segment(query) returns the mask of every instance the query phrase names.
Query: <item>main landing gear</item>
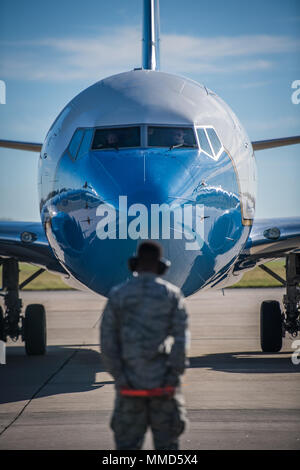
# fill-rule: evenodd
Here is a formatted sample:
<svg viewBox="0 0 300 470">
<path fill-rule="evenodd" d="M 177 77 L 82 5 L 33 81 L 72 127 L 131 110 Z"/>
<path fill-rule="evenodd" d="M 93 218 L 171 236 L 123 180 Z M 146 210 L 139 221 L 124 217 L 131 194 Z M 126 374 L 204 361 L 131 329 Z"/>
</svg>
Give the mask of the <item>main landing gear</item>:
<svg viewBox="0 0 300 470">
<path fill-rule="evenodd" d="M 39 304 L 31 304 L 26 307 L 25 316 L 21 316 L 22 305 L 22 301 L 19 297 L 19 291 L 44 271 L 44 269 L 40 269 L 21 284 L 19 286 L 19 274 L 18 261 L 12 258 L 0 259 L 0 263 L 2 266 L 2 290 L 0 295 L 4 297 L 5 313 L 0 305 L 0 340 L 5 342 L 9 336 L 13 341 L 17 341 L 20 336 L 25 343 L 25 348 L 27 355 L 44 355 L 46 352 L 46 318 L 44 306 Z"/>
<path fill-rule="evenodd" d="M 279 352 L 282 346 L 282 340 L 287 331 L 292 337 L 296 337 L 300 328 L 299 313 L 300 315 L 300 289 L 299 285 L 300 279 L 300 254 L 293 253 L 286 256 L 286 281 L 264 265 L 259 267 L 281 282 L 286 289 L 286 293 L 283 298 L 284 312 L 281 311 L 280 302 L 273 300 L 265 301 L 261 303 L 260 318 L 261 347 L 264 352 Z"/>
</svg>

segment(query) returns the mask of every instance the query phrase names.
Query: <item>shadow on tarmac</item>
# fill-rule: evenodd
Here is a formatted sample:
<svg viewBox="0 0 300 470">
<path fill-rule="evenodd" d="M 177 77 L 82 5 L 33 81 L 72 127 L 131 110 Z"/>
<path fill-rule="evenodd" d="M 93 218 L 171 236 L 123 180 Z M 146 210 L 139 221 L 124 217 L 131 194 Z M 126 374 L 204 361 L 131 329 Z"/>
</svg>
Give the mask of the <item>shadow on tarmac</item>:
<svg viewBox="0 0 300 470">
<path fill-rule="evenodd" d="M 223 372 L 236 373 L 300 373 L 300 366 L 293 364 L 290 352 L 267 353 L 259 351 L 242 352 L 219 353 L 190 358 L 189 368 L 205 368 Z"/>
<path fill-rule="evenodd" d="M 112 380 L 96 382 L 96 374 L 100 372 L 105 372 L 101 359 L 101 354 L 97 351 L 86 348 L 90 345 L 68 345 L 64 346 L 48 346 L 46 356 L 26 356 L 24 347 L 20 346 L 10 346 L 7 351 L 7 365 L 0 365 L 0 404 L 19 401 L 29 400 L 33 398 L 37 398 L 67 393 L 80 393 L 97 389 L 109 384 L 115 384 Z"/>
<path fill-rule="evenodd" d="M 7 353 L 7 364 L 0 367 L 0 404 L 21 401 L 26 401 L 37 398 L 68 393 L 81 393 L 97 389 L 109 384 L 114 384 L 113 380 L 95 382 L 96 374 L 105 371 L 102 364 L 101 355 L 97 350 L 87 348 L 91 346 L 98 347 L 94 345 L 84 345 L 48 346 L 46 356 L 26 356 L 23 346 L 9 346 Z M 292 363 L 290 352 L 281 352 L 274 355 L 257 351 L 249 352 L 235 352 L 210 354 L 190 358 L 188 368 L 202 368 L 231 373 L 300 373 L 300 367 Z"/>
</svg>

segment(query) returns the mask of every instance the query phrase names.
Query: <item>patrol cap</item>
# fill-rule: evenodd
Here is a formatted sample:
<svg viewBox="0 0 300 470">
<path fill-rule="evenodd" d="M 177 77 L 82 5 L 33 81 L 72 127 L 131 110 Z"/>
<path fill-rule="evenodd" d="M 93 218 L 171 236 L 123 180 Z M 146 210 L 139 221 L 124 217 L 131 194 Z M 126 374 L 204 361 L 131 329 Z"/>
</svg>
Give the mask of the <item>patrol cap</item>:
<svg viewBox="0 0 300 470">
<path fill-rule="evenodd" d="M 143 242 L 139 245 L 138 250 L 137 256 L 131 257 L 128 262 L 130 271 L 136 271 L 139 262 L 146 264 L 154 262 L 158 262 L 158 274 L 164 274 L 171 264 L 170 261 L 162 257 L 162 249 L 160 244 L 154 241 L 147 240 Z"/>
</svg>

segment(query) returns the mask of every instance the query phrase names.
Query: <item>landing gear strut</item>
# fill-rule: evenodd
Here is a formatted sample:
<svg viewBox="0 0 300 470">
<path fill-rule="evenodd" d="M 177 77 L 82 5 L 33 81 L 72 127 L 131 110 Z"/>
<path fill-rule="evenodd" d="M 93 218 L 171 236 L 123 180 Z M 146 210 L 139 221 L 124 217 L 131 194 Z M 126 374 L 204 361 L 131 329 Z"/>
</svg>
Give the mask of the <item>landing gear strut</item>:
<svg viewBox="0 0 300 470">
<path fill-rule="evenodd" d="M 264 301 L 261 306 L 260 321 L 261 319 L 261 347 L 264 352 L 279 352 L 282 346 L 282 339 L 287 331 L 292 337 L 296 337 L 300 328 L 299 313 L 300 315 L 300 289 L 299 285 L 300 279 L 300 254 L 293 253 L 286 256 L 286 281 L 268 268 L 262 265 L 261 268 L 269 274 L 279 280 L 286 289 L 286 293 L 283 298 L 284 312 L 281 311 L 279 302 L 273 300 L 269 301 Z"/>
<path fill-rule="evenodd" d="M 22 305 L 22 301 L 19 297 L 19 291 L 26 285 L 43 272 L 44 268 L 39 270 L 19 285 L 19 272 L 18 261 L 12 258 L 0 260 L 2 267 L 2 290 L 1 294 L 4 298 L 5 314 L 0 306 L 0 340 L 6 342 L 8 336 L 14 341 L 17 341 L 20 336 L 25 343 L 25 350 L 28 355 L 42 355 L 46 353 L 46 323 L 45 310 L 42 304 L 32 304 L 27 306 L 25 312 L 25 316 L 21 316 Z"/>
<path fill-rule="evenodd" d="M 287 256 L 286 265 L 286 285 L 287 291 L 283 298 L 283 301 L 286 313 L 286 317 L 284 325 L 286 331 L 294 337 L 296 337 L 300 328 L 299 313 L 300 315 L 300 289 L 299 285 L 300 279 L 300 254 L 291 254 Z"/>
</svg>

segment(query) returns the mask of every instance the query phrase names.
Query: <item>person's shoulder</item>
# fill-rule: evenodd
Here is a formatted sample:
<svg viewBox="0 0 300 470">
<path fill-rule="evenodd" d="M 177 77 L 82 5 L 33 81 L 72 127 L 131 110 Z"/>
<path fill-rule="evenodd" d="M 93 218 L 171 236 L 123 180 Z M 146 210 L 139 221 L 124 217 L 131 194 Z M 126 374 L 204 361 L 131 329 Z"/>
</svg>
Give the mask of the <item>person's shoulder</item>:
<svg viewBox="0 0 300 470">
<path fill-rule="evenodd" d="M 178 298 L 183 296 L 181 289 L 175 285 L 164 279 L 160 277 L 157 277 L 156 280 L 157 284 L 158 284 L 164 288 L 169 295 L 173 296 Z"/>
<path fill-rule="evenodd" d="M 108 295 L 109 298 L 113 298 L 121 294 L 127 290 L 130 283 L 133 280 L 129 279 L 125 281 L 112 287 Z"/>
<path fill-rule="evenodd" d="M 138 277 L 136 276 L 132 276 L 125 281 L 112 287 L 109 293 L 109 298 L 111 297 L 122 296 L 132 289 L 135 289 L 138 282 Z"/>
</svg>

